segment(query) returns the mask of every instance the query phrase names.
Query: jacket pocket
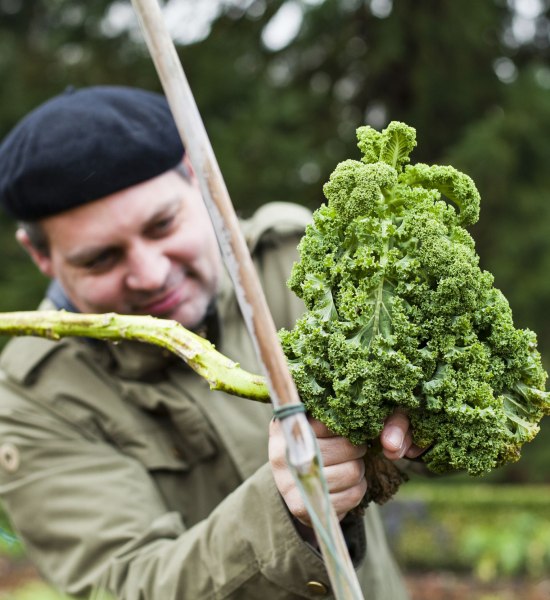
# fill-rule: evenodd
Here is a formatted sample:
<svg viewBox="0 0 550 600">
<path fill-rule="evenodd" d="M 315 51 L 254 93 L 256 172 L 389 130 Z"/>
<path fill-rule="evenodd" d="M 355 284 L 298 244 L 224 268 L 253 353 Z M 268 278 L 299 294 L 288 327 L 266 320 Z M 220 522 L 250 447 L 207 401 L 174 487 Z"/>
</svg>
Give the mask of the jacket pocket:
<svg viewBox="0 0 550 600">
<path fill-rule="evenodd" d="M 174 389 L 172 385 L 166 384 L 152 385 L 134 382 L 130 384 L 124 384 L 123 395 L 125 402 L 129 405 L 134 417 L 131 427 L 124 426 L 118 428 L 114 436 L 122 450 L 136 457 L 150 470 L 156 469 L 187 470 L 191 469 L 198 463 L 210 460 L 218 454 L 218 447 L 214 430 L 205 415 L 181 389 Z"/>
</svg>

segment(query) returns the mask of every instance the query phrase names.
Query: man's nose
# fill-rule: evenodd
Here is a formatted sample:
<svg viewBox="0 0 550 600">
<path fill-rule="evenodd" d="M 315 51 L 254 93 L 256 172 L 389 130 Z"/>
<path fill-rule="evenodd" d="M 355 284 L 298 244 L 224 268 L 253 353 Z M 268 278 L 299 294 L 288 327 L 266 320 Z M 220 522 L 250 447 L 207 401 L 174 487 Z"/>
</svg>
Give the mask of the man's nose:
<svg viewBox="0 0 550 600">
<path fill-rule="evenodd" d="M 129 289 L 136 290 L 152 291 L 157 290 L 163 287 L 168 277 L 170 266 L 170 259 L 164 255 L 161 250 L 152 243 L 141 242 L 134 245 L 129 253 L 128 260 L 129 265 L 126 280 L 126 284 Z"/>
</svg>

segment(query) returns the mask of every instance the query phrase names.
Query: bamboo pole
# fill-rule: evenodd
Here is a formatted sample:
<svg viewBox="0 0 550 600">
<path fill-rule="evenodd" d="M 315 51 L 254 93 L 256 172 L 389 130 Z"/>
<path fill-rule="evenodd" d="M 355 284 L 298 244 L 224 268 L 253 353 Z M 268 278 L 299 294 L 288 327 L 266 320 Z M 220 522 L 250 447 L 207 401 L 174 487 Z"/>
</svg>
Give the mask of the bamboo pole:
<svg viewBox="0 0 550 600">
<path fill-rule="evenodd" d="M 164 22 L 158 0 L 132 0 L 141 24 L 145 39 L 174 117 L 175 122 L 199 181 L 201 191 L 211 217 L 226 265 L 231 276 L 241 311 L 266 375 L 274 408 L 302 405 L 286 363 L 285 357 L 277 337 L 275 326 L 243 236 L 223 178 L 175 47 Z M 326 486 L 322 484 L 322 472 L 315 438 L 304 414 L 299 412 L 280 420 L 287 444 L 288 462 L 297 480 L 316 481 L 320 485 L 306 485 L 303 493 L 312 495 L 305 498 L 313 510 L 320 507 L 312 519 L 331 582 L 337 598 L 359 599 L 363 598 L 336 515 L 329 501 Z"/>
</svg>

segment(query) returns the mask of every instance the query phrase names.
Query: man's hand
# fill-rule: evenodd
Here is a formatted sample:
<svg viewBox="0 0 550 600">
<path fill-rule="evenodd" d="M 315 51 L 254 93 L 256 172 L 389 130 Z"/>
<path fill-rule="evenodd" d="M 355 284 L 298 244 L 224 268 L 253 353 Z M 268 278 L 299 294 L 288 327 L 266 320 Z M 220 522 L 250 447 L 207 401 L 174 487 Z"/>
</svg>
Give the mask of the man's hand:
<svg viewBox="0 0 550 600">
<path fill-rule="evenodd" d="M 422 454 L 425 449 L 420 448 L 412 443 L 412 435 L 410 429 L 410 423 L 406 414 L 401 411 L 397 410 L 386 419 L 384 427 L 380 437 L 384 453 L 387 458 L 394 460 L 406 457 L 411 459 L 416 458 Z"/>
<path fill-rule="evenodd" d="M 356 446 L 343 437 L 334 434 L 320 421 L 310 418 L 309 422 L 317 438 L 324 467 L 324 472 L 332 503 L 339 520 L 343 519 L 348 512 L 359 505 L 366 491 L 364 456 L 366 452 L 366 445 Z M 275 482 L 279 491 L 292 515 L 303 524 L 310 525 L 309 517 L 286 461 L 286 445 L 280 424 L 275 419 L 270 425 L 269 458 Z M 409 428 L 409 421 L 405 414 L 397 412 L 388 418 L 381 436 L 381 442 L 385 455 L 391 459 L 397 459 L 405 456 L 411 458 L 418 456 L 423 451 L 412 444 Z"/>
</svg>

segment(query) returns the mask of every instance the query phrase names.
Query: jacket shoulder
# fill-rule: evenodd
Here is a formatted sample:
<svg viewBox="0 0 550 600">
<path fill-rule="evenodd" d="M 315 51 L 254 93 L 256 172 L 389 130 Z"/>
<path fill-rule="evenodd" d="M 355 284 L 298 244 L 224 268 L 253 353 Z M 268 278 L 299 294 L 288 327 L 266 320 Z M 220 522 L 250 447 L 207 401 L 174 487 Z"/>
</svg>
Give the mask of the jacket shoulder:
<svg viewBox="0 0 550 600">
<path fill-rule="evenodd" d="M 312 214 L 310 210 L 303 206 L 298 204 L 287 202 L 271 202 L 262 206 L 255 212 L 251 218 L 243 222 L 243 232 L 246 240 L 251 252 L 254 252 L 261 241 L 271 236 L 278 238 L 301 236 L 304 231 L 306 226 L 311 222 Z"/>
<path fill-rule="evenodd" d="M 304 311 L 303 302 L 290 291 L 286 285 L 294 263 L 299 259 L 298 244 L 312 218 L 311 211 L 303 206 L 286 202 L 274 202 L 266 204 L 259 208 L 249 222 L 245 235 L 253 256 L 273 319 L 277 328 L 285 327 L 290 328 Z"/>
</svg>

